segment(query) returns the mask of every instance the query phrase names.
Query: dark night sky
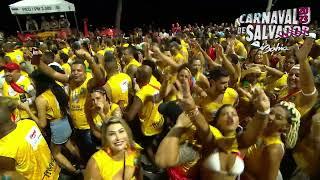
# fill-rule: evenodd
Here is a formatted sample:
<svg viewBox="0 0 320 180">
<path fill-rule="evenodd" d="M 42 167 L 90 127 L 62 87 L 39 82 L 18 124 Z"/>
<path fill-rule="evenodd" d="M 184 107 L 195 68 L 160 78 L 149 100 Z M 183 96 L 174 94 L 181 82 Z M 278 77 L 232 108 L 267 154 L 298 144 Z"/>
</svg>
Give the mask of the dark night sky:
<svg viewBox="0 0 320 180">
<path fill-rule="evenodd" d="M 159 1 L 155 0 L 124 0 L 123 10 L 122 28 L 127 29 L 144 23 L 148 24 L 152 22 L 159 24 L 164 27 L 169 27 L 171 23 L 178 21 L 182 23 L 192 23 L 196 22 L 200 23 L 232 21 L 243 13 L 257 12 L 264 11 L 267 5 L 267 0 L 163 0 Z M 69 0 L 69 2 L 75 3 L 77 13 L 78 21 L 85 17 L 89 17 L 89 23 L 97 25 L 113 25 L 116 9 L 117 0 Z M 312 9 L 312 19 L 320 19 L 320 0 L 273 0 L 277 1 L 275 7 L 272 9 L 281 9 L 292 8 L 302 6 L 310 6 Z M 0 0 L 0 15 L 1 19 L 0 30 L 10 31 L 14 31 L 18 28 L 14 16 L 11 15 L 9 10 L 8 5 L 18 1 L 16 0 Z M 25 17 L 23 16 L 19 16 L 23 25 Z M 70 17 L 73 14 L 69 14 Z"/>
</svg>

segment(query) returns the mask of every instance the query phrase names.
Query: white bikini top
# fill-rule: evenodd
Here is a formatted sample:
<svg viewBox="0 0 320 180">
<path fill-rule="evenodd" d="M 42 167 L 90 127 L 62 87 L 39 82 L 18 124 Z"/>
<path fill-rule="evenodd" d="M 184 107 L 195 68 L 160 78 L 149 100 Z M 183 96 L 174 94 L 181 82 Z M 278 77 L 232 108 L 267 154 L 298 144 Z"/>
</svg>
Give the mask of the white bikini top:
<svg viewBox="0 0 320 180">
<path fill-rule="evenodd" d="M 214 152 L 206 159 L 205 164 L 205 165 L 208 169 L 219 173 L 226 174 L 234 176 L 239 176 L 244 170 L 244 162 L 242 158 L 238 155 L 236 155 L 235 161 L 233 167 L 229 170 L 226 171 L 222 170 L 221 169 L 220 161 L 219 152 Z"/>
</svg>

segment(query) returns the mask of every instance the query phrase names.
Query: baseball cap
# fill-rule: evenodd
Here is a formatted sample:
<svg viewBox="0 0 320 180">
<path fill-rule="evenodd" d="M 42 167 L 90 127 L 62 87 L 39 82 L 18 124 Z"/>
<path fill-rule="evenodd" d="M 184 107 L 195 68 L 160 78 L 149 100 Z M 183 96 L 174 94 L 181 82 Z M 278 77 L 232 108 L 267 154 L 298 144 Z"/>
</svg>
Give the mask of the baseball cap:
<svg viewBox="0 0 320 180">
<path fill-rule="evenodd" d="M 18 64 L 11 62 L 6 64 L 2 67 L 6 70 L 12 71 L 15 70 L 20 70 L 20 66 Z"/>
</svg>

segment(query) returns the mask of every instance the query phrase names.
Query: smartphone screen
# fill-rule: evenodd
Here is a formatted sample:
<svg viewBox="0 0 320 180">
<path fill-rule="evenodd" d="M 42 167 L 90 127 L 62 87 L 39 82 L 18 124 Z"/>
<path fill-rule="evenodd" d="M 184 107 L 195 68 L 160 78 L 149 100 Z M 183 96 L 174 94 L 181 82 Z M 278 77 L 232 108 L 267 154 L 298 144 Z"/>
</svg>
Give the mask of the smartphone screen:
<svg viewBox="0 0 320 180">
<path fill-rule="evenodd" d="M 20 94 L 20 100 L 23 104 L 24 103 L 27 101 L 27 98 L 25 94 L 23 93 L 24 94 Z"/>
<path fill-rule="evenodd" d="M 38 49 L 34 48 L 32 50 L 32 55 L 31 64 L 34 65 L 39 65 L 40 61 L 41 55 Z"/>
</svg>

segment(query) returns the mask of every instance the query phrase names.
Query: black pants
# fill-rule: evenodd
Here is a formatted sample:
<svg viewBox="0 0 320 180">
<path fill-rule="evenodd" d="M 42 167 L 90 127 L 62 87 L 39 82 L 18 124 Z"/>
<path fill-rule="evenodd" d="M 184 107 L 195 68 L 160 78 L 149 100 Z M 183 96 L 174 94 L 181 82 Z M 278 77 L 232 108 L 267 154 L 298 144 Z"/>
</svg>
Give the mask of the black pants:
<svg viewBox="0 0 320 180">
<path fill-rule="evenodd" d="M 92 139 L 91 134 L 91 133 L 90 129 L 81 130 L 77 129 L 75 129 L 74 132 L 75 137 L 74 138 L 79 148 L 81 156 L 86 163 L 90 158 L 97 150 L 96 148 L 97 146 Z"/>
</svg>

